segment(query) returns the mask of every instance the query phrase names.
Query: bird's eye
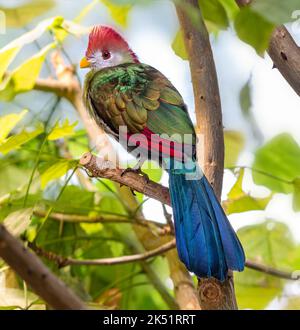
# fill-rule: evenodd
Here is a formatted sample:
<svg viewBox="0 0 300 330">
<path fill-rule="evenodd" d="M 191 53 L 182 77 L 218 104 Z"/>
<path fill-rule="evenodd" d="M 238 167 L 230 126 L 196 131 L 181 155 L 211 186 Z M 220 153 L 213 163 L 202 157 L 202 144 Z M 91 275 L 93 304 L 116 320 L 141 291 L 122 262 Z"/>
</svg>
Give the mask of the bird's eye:
<svg viewBox="0 0 300 330">
<path fill-rule="evenodd" d="M 111 56 L 110 52 L 108 51 L 103 51 L 102 53 L 102 57 L 104 60 L 108 60 Z"/>
</svg>

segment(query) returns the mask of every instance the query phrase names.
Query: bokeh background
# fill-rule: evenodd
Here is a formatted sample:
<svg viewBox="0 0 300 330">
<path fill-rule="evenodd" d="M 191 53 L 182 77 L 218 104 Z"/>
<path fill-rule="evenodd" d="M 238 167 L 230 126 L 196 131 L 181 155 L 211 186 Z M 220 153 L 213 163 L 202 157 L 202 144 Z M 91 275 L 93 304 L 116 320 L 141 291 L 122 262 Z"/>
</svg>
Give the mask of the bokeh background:
<svg viewBox="0 0 300 330">
<path fill-rule="evenodd" d="M 273 267 L 291 272 L 300 269 L 300 242 L 299 183 L 295 183 L 300 175 L 300 99 L 277 70 L 267 54 L 259 55 L 253 47 L 241 40 L 231 19 L 226 26 L 217 26 L 208 20 L 211 42 L 218 76 L 222 106 L 224 128 L 226 132 L 226 154 L 230 157 L 225 170 L 222 198 L 231 222 L 239 234 L 249 258 Z M 0 0 L 0 8 L 6 15 L 6 33 L 0 36 L 0 50 L 12 41 L 36 27 L 38 23 L 48 18 L 59 16 L 71 21 L 82 14 L 79 24 L 86 27 L 103 24 L 115 27 L 124 35 L 140 60 L 157 68 L 167 76 L 181 93 L 188 107 L 190 115 L 195 123 L 194 103 L 189 63 L 176 54 L 172 45 L 179 28 L 174 3 L 166 0 L 143 1 L 123 6 L 117 11 L 111 1 L 71 0 L 20 1 L 13 0 L 9 2 Z M 50 127 L 78 121 L 73 135 L 47 142 L 46 148 L 49 158 L 41 160 L 35 173 L 26 208 L 20 206 L 20 199 L 24 198 L 29 177 L 37 155 L 31 149 L 36 150 L 43 137 L 39 136 L 18 148 L 1 155 L 0 188 L 0 198 L 18 190 L 18 198 L 10 197 L 13 203 L 18 200 L 14 209 L 6 201 L 0 204 L 0 220 L 9 223 L 13 211 L 15 217 L 42 200 L 53 201 L 42 206 L 52 205 L 61 212 L 77 213 L 72 210 L 53 204 L 59 190 L 72 170 L 66 171 L 66 176 L 50 178 L 42 188 L 36 183 L 53 161 L 50 155 L 62 156 L 60 143 L 65 143 L 70 150 L 72 158 L 77 159 L 89 148 L 81 118 L 67 100 L 61 99 L 49 120 L 49 114 L 56 99 L 52 94 L 35 91 L 29 91 L 6 100 L 0 95 L 0 119 L 7 115 L 28 109 L 27 114 L 10 133 L 15 134 L 43 123 Z M 99 305 L 113 302 L 113 308 L 168 308 L 138 264 L 112 267 L 77 267 L 60 270 L 48 261 L 50 267 L 87 300 Z M 87 237 L 83 244 L 64 240 L 74 228 L 52 229 L 57 223 L 48 218 L 40 232 L 41 219 L 30 212 L 28 225 L 17 230 L 17 234 L 22 235 L 46 249 L 68 256 L 96 258 L 126 254 L 129 250 L 124 243 L 113 243 L 107 238 L 115 235 L 119 228 L 84 224 L 77 230 Z M 300 308 L 300 290 L 299 281 L 285 281 L 252 271 L 248 270 L 236 276 L 237 297 L 240 308 L 273 309 Z M 7 272 L 7 266 L 3 264 L 0 269 L 0 306 L 28 306 L 28 299 L 35 302 L 35 308 L 44 308 L 31 297 L 24 300 L 24 283 L 13 274 Z M 81 213 L 87 214 L 121 208 L 115 196 L 101 184 L 93 181 L 98 197 L 90 196 L 91 192 L 86 192 L 86 203 L 93 205 L 92 210 Z M 83 33 L 78 36 L 68 35 L 63 41 L 63 57 L 66 62 L 77 66 L 87 47 L 87 35 Z M 9 67 L 10 72 L 54 39 L 50 32 L 45 32 L 41 37 L 23 47 Z M 164 224 L 165 217 L 160 203 L 144 199 L 142 206 L 145 217 Z M 160 257 L 152 261 L 152 266 L 171 295 L 173 287 L 166 261 Z M 39 74 L 41 78 L 55 75 L 48 56 Z M 296 42 L 300 44 L 300 26 L 288 22 L 287 27 Z M 95 234 L 106 237 L 107 241 L 96 246 L 88 236 Z M 168 183 L 167 175 L 162 173 L 150 173 L 164 185 Z M 55 232 L 52 236 L 59 244 L 49 243 L 46 233 Z M 79 186 L 78 181 L 74 176 L 68 184 L 75 188 Z M 83 82 L 86 70 L 77 70 L 78 78 Z M 83 197 L 74 191 L 72 196 L 78 197 L 77 206 Z M 125 160 L 129 156 L 122 150 L 119 156 Z M 125 226 L 130 238 L 134 234 L 130 228 Z M 288 185 L 281 180 L 293 182 Z M 62 199 L 66 204 L 68 195 Z M 266 174 L 252 171 L 257 169 Z"/>
</svg>

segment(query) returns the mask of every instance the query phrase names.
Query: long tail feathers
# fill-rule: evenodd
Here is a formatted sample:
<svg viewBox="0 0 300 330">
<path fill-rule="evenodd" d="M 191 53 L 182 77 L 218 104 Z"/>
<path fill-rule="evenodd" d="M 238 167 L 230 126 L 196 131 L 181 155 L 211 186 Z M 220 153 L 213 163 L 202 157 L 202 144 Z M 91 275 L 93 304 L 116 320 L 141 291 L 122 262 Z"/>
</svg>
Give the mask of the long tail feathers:
<svg viewBox="0 0 300 330">
<path fill-rule="evenodd" d="M 198 180 L 187 180 L 184 174 L 173 173 L 170 170 L 170 191 L 174 215 L 177 247 L 179 256 L 182 261 L 190 271 L 195 273 L 199 277 L 214 277 L 222 281 L 226 278 L 229 269 L 240 271 L 244 270 L 245 257 L 243 249 L 221 206 L 205 176 Z"/>
</svg>

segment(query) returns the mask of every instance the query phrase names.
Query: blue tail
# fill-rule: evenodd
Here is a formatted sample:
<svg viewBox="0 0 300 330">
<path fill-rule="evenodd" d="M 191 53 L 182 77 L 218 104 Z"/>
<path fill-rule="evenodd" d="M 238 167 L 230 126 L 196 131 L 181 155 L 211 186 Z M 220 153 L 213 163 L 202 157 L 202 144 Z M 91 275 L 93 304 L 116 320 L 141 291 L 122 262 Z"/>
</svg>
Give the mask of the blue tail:
<svg viewBox="0 0 300 330">
<path fill-rule="evenodd" d="M 198 180 L 187 180 L 185 174 L 174 173 L 171 169 L 169 175 L 171 199 L 174 215 L 177 246 L 179 256 L 182 262 L 185 264 L 189 271 L 193 272 L 199 277 L 214 277 L 222 281 L 226 278 L 229 269 L 240 271 L 244 270 L 245 257 L 243 249 L 237 237 L 205 176 Z"/>
</svg>

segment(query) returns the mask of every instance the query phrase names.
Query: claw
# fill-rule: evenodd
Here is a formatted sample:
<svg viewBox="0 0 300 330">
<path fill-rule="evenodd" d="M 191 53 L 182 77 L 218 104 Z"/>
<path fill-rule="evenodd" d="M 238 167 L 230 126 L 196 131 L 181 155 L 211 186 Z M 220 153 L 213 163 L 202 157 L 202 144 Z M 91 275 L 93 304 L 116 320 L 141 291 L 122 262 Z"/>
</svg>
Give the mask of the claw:
<svg viewBox="0 0 300 330">
<path fill-rule="evenodd" d="M 145 179 L 146 183 L 149 183 L 150 180 L 148 175 L 144 172 L 142 171 L 140 167 L 138 168 L 128 168 L 122 171 L 121 176 L 123 176 L 127 173 L 131 173 L 130 172 L 137 174 L 141 176 Z"/>
<path fill-rule="evenodd" d="M 128 168 L 122 171 L 121 176 L 123 176 L 127 173 L 132 172 L 138 174 L 143 177 L 146 183 L 149 183 L 150 180 L 148 175 L 144 172 L 141 169 L 142 166 L 146 159 L 142 158 L 140 158 L 137 164 L 132 168 Z"/>
</svg>

